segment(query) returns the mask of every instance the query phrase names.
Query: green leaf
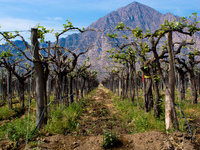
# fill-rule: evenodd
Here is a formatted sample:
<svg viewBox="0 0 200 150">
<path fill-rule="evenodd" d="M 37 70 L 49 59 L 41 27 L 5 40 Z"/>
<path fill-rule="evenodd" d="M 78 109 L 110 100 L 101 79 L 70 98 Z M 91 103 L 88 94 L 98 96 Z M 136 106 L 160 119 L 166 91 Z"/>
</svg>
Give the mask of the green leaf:
<svg viewBox="0 0 200 150">
<path fill-rule="evenodd" d="M 4 58 L 8 58 L 14 56 L 13 53 L 12 54 L 10 49 L 7 51 L 2 51 L 1 53 L 1 57 Z"/>
<path fill-rule="evenodd" d="M 65 30 L 70 28 L 74 27 L 72 24 L 72 22 L 70 22 L 70 19 L 65 21 L 67 21 L 67 24 L 63 24 L 63 26 Z"/>
<path fill-rule="evenodd" d="M 22 53 L 18 52 L 17 53 L 18 56 L 22 56 Z"/>
<path fill-rule="evenodd" d="M 115 28 L 118 30 L 123 30 L 125 26 L 126 25 L 122 22 L 118 24 L 118 26 L 117 24 Z"/>
<path fill-rule="evenodd" d="M 145 71 L 147 68 L 148 70 L 148 66 L 144 66 Z"/>
<path fill-rule="evenodd" d="M 91 58 L 87 57 L 87 61 L 91 60 L 89 59 Z"/>
<path fill-rule="evenodd" d="M 117 33 L 111 34 L 107 33 L 107 37 L 108 36 L 111 38 L 115 38 L 119 35 Z"/>
<path fill-rule="evenodd" d="M 15 32 L 16 34 L 20 34 L 19 33 L 16 29 Z"/>
<path fill-rule="evenodd" d="M 128 39 L 128 38 L 124 33 L 123 38 Z"/>
</svg>

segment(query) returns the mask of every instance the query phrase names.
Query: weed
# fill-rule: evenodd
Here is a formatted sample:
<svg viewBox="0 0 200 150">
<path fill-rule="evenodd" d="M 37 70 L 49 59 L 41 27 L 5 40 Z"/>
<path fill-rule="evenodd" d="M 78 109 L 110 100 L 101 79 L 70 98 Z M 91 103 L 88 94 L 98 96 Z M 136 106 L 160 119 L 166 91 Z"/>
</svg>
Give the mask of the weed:
<svg viewBox="0 0 200 150">
<path fill-rule="evenodd" d="M 93 110 L 91 113 L 92 118 L 93 117 L 94 117 L 95 114 Z"/>
<path fill-rule="evenodd" d="M 95 127 L 96 124 L 94 122 L 91 126 L 92 128 Z"/>
<path fill-rule="evenodd" d="M 34 141 L 30 141 L 32 142 L 29 142 L 30 147 L 32 148 L 37 147 L 38 143 L 39 142 Z"/>
<path fill-rule="evenodd" d="M 1 137 L 7 137 L 9 140 L 14 141 L 18 141 L 19 139 L 20 138 L 25 139 L 27 134 L 27 115 L 25 118 L 17 119 L 11 122 L 7 123 L 5 123 L 1 126 L 0 127 L 0 131 L 1 131 L 0 133 Z M 30 128 L 30 132 L 32 132 L 35 126 L 35 118 L 36 117 L 32 116 L 31 115 L 29 124 Z"/>
<path fill-rule="evenodd" d="M 107 131 L 105 131 L 103 135 L 103 139 L 102 146 L 105 148 L 111 148 L 117 146 L 119 143 L 120 142 L 117 136 L 111 132 Z"/>
<path fill-rule="evenodd" d="M 161 131 L 165 131 L 165 124 L 163 118 L 163 113 L 162 116 L 160 119 L 156 119 L 153 114 L 153 111 L 147 113 L 142 109 L 140 109 L 138 110 L 136 105 L 132 103 L 132 101 L 128 99 L 124 99 L 122 102 L 120 99 L 120 97 L 115 96 L 114 98 L 114 102 L 117 109 L 120 111 L 121 115 L 121 120 L 123 120 L 123 127 L 125 128 L 129 127 L 129 128 L 132 133 L 148 131 L 157 130 Z M 163 110 L 165 109 L 163 108 L 162 108 Z M 134 122 L 133 120 L 134 118 Z"/>
<path fill-rule="evenodd" d="M 0 116 L 0 120 L 5 120 L 9 119 L 13 116 L 17 114 L 16 113 L 15 111 L 8 108 L 8 106 L 4 106 L 6 107 L 1 107 Z"/>
<path fill-rule="evenodd" d="M 94 129 L 88 129 L 87 132 L 87 134 L 91 134 L 93 130 Z"/>
<path fill-rule="evenodd" d="M 48 132 L 52 134 L 64 134 L 64 135 L 71 131 L 76 130 L 78 129 L 79 125 L 79 123 L 77 121 L 82 111 L 82 108 L 83 102 L 79 101 L 76 105 L 75 103 L 71 104 L 68 108 L 66 108 L 63 106 L 58 107 L 55 111 L 53 111 L 51 115 L 52 117 L 48 122 L 44 129 L 46 133 L 47 132 Z"/>
<path fill-rule="evenodd" d="M 112 126 L 116 125 L 115 124 L 115 122 L 110 120 L 109 121 Z"/>
</svg>

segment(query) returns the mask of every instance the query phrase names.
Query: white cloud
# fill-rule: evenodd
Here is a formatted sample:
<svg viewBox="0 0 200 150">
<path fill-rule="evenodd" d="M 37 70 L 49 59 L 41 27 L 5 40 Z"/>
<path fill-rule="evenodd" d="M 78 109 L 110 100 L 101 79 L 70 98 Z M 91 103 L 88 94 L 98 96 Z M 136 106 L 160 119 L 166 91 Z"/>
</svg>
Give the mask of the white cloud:
<svg viewBox="0 0 200 150">
<path fill-rule="evenodd" d="M 34 27 L 39 23 L 39 21 L 22 19 L 20 18 L 4 17 L 0 17 L 0 26 L 1 26 L 0 30 L 1 32 L 6 31 L 11 32 L 16 30 L 20 32 L 20 34 L 24 37 L 26 41 L 30 42 L 29 37 L 30 39 L 31 34 L 30 29 Z M 65 20 L 61 17 L 46 17 L 46 20 L 40 21 L 40 25 L 41 25 L 48 29 L 54 29 L 56 33 L 57 32 L 61 32 L 63 28 L 62 24 L 66 22 L 61 20 Z M 55 34 L 49 33 L 45 35 L 45 40 L 48 41 L 55 41 L 56 39 L 54 35 Z M 62 37 L 65 37 L 69 35 L 75 33 L 73 32 L 67 32 L 69 33 L 65 33 Z M 0 44 L 5 43 L 5 41 L 0 41 Z M 18 38 L 14 40 L 20 40 L 20 38 Z M 2 38 L 0 35 L 0 39 Z"/>
<path fill-rule="evenodd" d="M 65 19 L 62 17 L 48 17 L 50 16 L 44 18 L 47 19 L 49 21 L 63 21 Z"/>
<path fill-rule="evenodd" d="M 60 21 L 65 20 L 61 17 L 55 17 L 54 20 L 56 21 Z"/>
<path fill-rule="evenodd" d="M 7 31 L 22 30 L 30 30 L 32 26 L 33 28 L 38 22 L 32 20 L 28 20 L 19 18 L 5 17 L 0 17 L 1 31 Z"/>
</svg>

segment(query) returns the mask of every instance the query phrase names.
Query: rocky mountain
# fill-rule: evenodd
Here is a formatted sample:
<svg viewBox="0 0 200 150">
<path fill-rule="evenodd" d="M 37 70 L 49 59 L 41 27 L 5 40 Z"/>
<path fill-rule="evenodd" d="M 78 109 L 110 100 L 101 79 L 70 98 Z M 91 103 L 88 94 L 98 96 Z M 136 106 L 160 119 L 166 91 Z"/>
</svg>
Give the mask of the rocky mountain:
<svg viewBox="0 0 200 150">
<path fill-rule="evenodd" d="M 144 29 L 145 30 L 149 30 L 152 32 L 159 28 L 162 23 L 166 20 L 173 21 L 175 18 L 178 19 L 178 16 L 176 16 L 171 13 L 169 13 L 163 14 L 159 12 L 152 8 L 137 2 L 134 2 L 124 7 L 122 7 L 117 10 L 110 13 L 99 19 L 93 23 L 89 26 L 88 25 L 88 29 L 90 28 L 98 30 L 106 30 L 111 33 L 111 29 L 113 33 L 118 31 L 113 31 L 118 23 L 122 22 L 127 26 L 133 28 L 137 26 Z M 71 35 L 60 41 L 64 45 L 62 46 L 71 47 L 77 47 L 75 48 L 87 47 L 87 45 L 93 45 L 93 46 L 87 54 L 90 58 L 92 65 L 94 69 L 102 71 L 107 66 L 111 65 L 111 62 L 103 56 L 107 56 L 106 50 L 112 48 L 112 44 L 108 44 L 113 42 L 112 41 L 112 40 L 108 38 L 105 32 L 98 32 L 90 31 L 92 32 L 88 32 L 81 34 L 77 34 Z M 174 40 L 179 41 L 185 37 L 181 36 L 177 34 L 178 35 L 174 35 Z M 129 42 L 122 39 L 116 39 L 117 41 L 122 42 Z M 122 36 L 125 32 L 117 32 L 119 33 L 117 34 Z M 197 41 L 200 41 L 200 39 L 198 36 Z M 100 56 L 101 60 L 97 60 Z M 132 33 L 125 33 L 127 34 L 131 34 Z"/>
<path fill-rule="evenodd" d="M 116 32 L 121 36 L 124 34 L 131 34 L 124 31 L 118 32 L 119 31 L 114 31 L 115 27 L 118 23 L 123 22 L 127 26 L 133 28 L 137 26 L 146 30 L 155 31 L 166 19 L 172 22 L 175 18 L 179 18 L 171 13 L 163 14 L 159 12 L 152 8 L 137 2 L 134 2 L 124 7 L 122 7 L 117 10 L 110 13 L 99 19 L 86 28 L 88 29 L 93 28 L 97 30 L 105 31 L 107 32 L 99 32 L 91 31 L 80 34 L 72 34 L 65 38 L 60 39 L 60 45 L 74 49 L 81 49 L 78 51 L 83 51 L 88 45 L 92 45 L 90 50 L 85 56 L 81 58 L 80 62 L 83 62 L 88 55 L 92 64 L 92 69 L 99 71 L 105 71 L 105 67 L 111 65 L 111 62 L 104 56 L 108 56 L 105 50 L 111 49 L 113 45 L 108 43 L 112 43 L 112 39 L 108 38 L 107 33 L 112 32 L 112 33 Z M 173 36 L 176 41 L 179 41 L 185 37 L 179 36 L 178 34 Z M 119 38 L 115 41 L 122 42 L 129 42 Z M 200 37 L 198 34 L 197 39 L 197 43 L 200 44 Z M 101 60 L 97 60 L 100 56 Z M 200 45 L 197 46 L 200 47 Z"/>
</svg>

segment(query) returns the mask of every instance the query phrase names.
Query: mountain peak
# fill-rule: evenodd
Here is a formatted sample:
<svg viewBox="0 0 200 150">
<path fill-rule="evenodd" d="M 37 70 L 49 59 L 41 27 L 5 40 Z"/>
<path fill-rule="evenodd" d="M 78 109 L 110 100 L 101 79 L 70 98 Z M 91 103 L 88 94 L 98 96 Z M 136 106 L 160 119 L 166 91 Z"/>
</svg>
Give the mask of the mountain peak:
<svg viewBox="0 0 200 150">
<path fill-rule="evenodd" d="M 150 7 L 140 3 L 136 1 L 134 1 L 128 5 L 120 8 L 115 11 L 114 11 L 99 19 L 90 25 L 89 28 L 96 28 L 101 30 L 110 29 L 114 29 L 116 24 L 120 23 L 118 22 L 123 22 L 128 26 L 132 27 L 136 27 L 137 25 L 142 28 L 152 29 L 151 28 L 149 25 L 149 23 L 160 22 L 159 19 L 163 17 L 162 14 Z"/>
<path fill-rule="evenodd" d="M 135 1 L 131 3 L 126 6 L 120 8 L 116 11 L 126 10 L 130 9 L 134 9 L 139 8 L 143 10 L 146 9 L 150 9 L 156 11 L 156 10 L 148 6 L 143 4 L 136 1 Z"/>
<path fill-rule="evenodd" d="M 131 3 L 126 6 L 122 7 L 121 8 L 131 7 L 138 6 L 142 6 L 149 7 L 145 5 L 136 1 L 135 1 Z M 120 9 L 120 8 L 119 8 L 119 9 Z"/>
</svg>

